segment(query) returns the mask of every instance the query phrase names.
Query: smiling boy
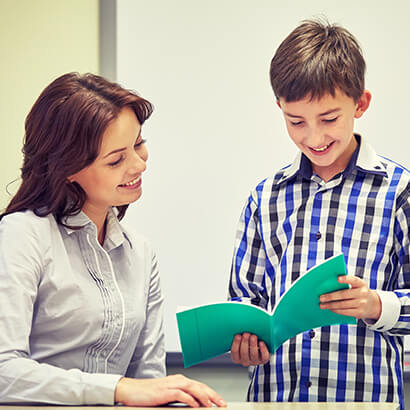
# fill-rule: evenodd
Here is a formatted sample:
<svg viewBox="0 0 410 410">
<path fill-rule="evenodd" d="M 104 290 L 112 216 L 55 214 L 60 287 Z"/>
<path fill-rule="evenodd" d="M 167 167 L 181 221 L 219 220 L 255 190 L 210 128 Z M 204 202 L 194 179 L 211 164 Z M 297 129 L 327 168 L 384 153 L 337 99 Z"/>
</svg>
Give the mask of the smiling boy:
<svg viewBox="0 0 410 410">
<path fill-rule="evenodd" d="M 231 350 L 233 362 L 255 366 L 247 400 L 258 401 L 362 401 L 399 402 L 403 410 L 403 335 L 410 333 L 410 259 L 409 251 L 410 191 L 410 173 L 392 161 L 379 156 L 373 151 L 366 138 L 354 133 L 354 120 L 360 118 L 369 106 L 371 95 L 364 87 L 365 64 L 358 41 L 344 28 L 324 22 L 307 20 L 296 28 L 280 45 L 271 62 L 270 76 L 277 103 L 283 113 L 289 135 L 300 151 L 292 164 L 260 183 L 248 198 L 242 213 L 237 234 L 229 288 L 230 299 L 254 304 L 270 310 L 296 279 L 313 266 L 341 252 L 345 254 L 348 276 L 338 279 L 349 284 L 349 289 L 320 296 L 320 307 L 358 318 L 357 325 L 329 326 L 304 332 L 286 342 L 272 355 L 264 344 L 251 334 L 236 335 Z"/>
</svg>

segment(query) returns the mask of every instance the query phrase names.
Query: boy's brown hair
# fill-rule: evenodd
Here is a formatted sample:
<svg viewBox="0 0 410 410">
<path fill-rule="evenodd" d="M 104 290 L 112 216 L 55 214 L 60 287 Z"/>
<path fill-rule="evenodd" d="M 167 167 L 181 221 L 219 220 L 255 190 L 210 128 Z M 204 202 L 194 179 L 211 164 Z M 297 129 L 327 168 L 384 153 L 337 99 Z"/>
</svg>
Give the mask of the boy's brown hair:
<svg viewBox="0 0 410 410">
<path fill-rule="evenodd" d="M 335 90 L 339 89 L 357 102 L 364 90 L 365 63 L 359 43 L 353 35 L 343 27 L 320 20 L 305 20 L 297 28 L 292 31 L 280 45 L 271 61 L 270 72 L 270 78 L 273 90 L 277 99 L 282 98 L 289 102 L 300 100 L 308 96 L 312 99 L 318 99 L 327 94 L 335 95 Z"/>
</svg>

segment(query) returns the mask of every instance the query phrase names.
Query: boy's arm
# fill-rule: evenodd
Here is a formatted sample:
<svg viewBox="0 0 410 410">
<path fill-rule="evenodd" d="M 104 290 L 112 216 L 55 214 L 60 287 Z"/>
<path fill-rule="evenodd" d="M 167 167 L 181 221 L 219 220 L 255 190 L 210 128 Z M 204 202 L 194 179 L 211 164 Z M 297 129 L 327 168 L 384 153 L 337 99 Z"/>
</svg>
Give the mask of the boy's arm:
<svg viewBox="0 0 410 410">
<path fill-rule="evenodd" d="M 256 305 L 268 309 L 268 297 L 265 282 L 265 260 L 266 258 L 260 228 L 257 201 L 252 195 L 250 195 L 242 211 L 236 235 L 235 245 L 229 284 L 229 294 L 228 299 Z"/>
<path fill-rule="evenodd" d="M 388 292 L 378 291 L 380 297 L 382 302 L 382 313 L 380 319 L 372 326 L 375 328 L 393 335 L 406 335 L 410 334 L 410 237 L 409 239 L 410 232 L 409 228 L 410 222 L 410 184 L 397 200 L 397 207 L 395 225 L 394 229 L 395 233 L 395 246 L 397 262 L 399 271 L 397 280 L 394 292 Z M 388 312 L 395 312 L 389 316 Z M 383 322 L 380 320 L 384 318 L 387 319 Z"/>
<path fill-rule="evenodd" d="M 269 298 L 266 290 L 265 279 L 265 267 L 266 259 L 260 227 L 257 202 L 251 194 L 243 209 L 238 226 L 236 238 L 229 285 L 229 299 L 259 306 L 268 309 Z M 240 364 L 244 366 L 263 364 L 269 360 L 270 354 L 264 342 L 258 340 L 256 336 L 245 332 L 243 335 L 235 335 L 231 349 L 231 357 L 234 363 Z"/>
<path fill-rule="evenodd" d="M 394 232 L 395 251 L 392 256 L 398 266 L 389 281 L 394 284 L 394 289 L 390 291 L 378 290 L 370 290 L 363 280 L 354 276 L 339 277 L 339 281 L 350 284 L 350 289 L 336 292 L 320 296 L 321 307 L 329 309 L 336 313 L 353 316 L 364 321 L 370 329 L 394 335 L 405 335 L 410 334 L 410 242 L 409 238 L 410 204 L 409 188 L 398 198 Z"/>
</svg>

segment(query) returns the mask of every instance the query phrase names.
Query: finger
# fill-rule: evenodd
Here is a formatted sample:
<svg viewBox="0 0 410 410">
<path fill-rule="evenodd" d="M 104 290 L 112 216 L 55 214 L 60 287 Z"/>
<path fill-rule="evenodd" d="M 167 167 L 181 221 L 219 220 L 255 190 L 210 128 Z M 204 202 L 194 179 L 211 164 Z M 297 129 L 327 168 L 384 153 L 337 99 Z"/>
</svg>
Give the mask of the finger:
<svg viewBox="0 0 410 410">
<path fill-rule="evenodd" d="M 270 358 L 270 353 L 266 345 L 263 341 L 260 341 L 259 344 L 260 358 L 262 363 L 266 363 Z"/>
<path fill-rule="evenodd" d="M 258 342 L 258 339 L 256 335 L 251 335 L 249 341 L 249 352 L 250 360 L 252 364 L 256 364 L 259 363 L 260 357 Z"/>
<path fill-rule="evenodd" d="M 185 387 L 184 391 L 189 394 L 193 396 L 203 407 L 212 407 L 213 404 L 211 400 L 212 395 L 213 396 L 217 394 L 208 386 L 200 382 L 195 381 L 190 379 L 190 383 Z"/>
<path fill-rule="evenodd" d="M 250 334 L 245 332 L 242 336 L 242 340 L 241 342 L 239 351 L 240 359 L 241 364 L 245 366 L 249 365 L 250 358 L 249 355 L 249 342 Z"/>
<path fill-rule="evenodd" d="M 364 307 L 365 303 L 366 302 L 361 299 L 350 299 L 346 300 L 336 301 L 320 304 L 320 307 L 324 309 L 329 309 L 333 311 L 333 310 L 338 309 L 359 309 L 363 307 Z"/>
<path fill-rule="evenodd" d="M 338 277 L 338 279 L 339 283 L 343 283 L 348 284 L 353 288 L 364 286 L 367 286 L 365 282 L 360 278 L 356 276 L 350 275 L 342 275 Z"/>
<path fill-rule="evenodd" d="M 235 335 L 231 348 L 231 358 L 234 363 L 240 363 L 240 358 L 239 351 L 242 339 L 242 336 L 240 335 Z"/>
<path fill-rule="evenodd" d="M 337 314 L 349 316 L 354 317 L 357 319 L 362 319 L 363 317 L 363 315 L 356 309 L 332 309 L 332 313 L 333 312 Z"/>
<path fill-rule="evenodd" d="M 209 386 L 205 385 L 209 400 L 214 404 L 219 407 L 225 407 L 228 405 L 227 404 L 223 398 L 211 388 Z"/>
<path fill-rule="evenodd" d="M 187 404 L 188 406 L 196 408 L 200 407 L 200 403 L 190 394 L 178 389 L 179 390 L 169 390 L 168 399 L 166 402 L 162 403 L 163 404 L 174 402 L 178 402 Z"/>
<path fill-rule="evenodd" d="M 325 303 L 333 301 L 337 301 L 354 299 L 360 295 L 360 291 L 356 288 L 354 289 L 347 289 L 333 292 L 321 295 L 320 297 L 320 301 L 321 303 Z"/>
</svg>

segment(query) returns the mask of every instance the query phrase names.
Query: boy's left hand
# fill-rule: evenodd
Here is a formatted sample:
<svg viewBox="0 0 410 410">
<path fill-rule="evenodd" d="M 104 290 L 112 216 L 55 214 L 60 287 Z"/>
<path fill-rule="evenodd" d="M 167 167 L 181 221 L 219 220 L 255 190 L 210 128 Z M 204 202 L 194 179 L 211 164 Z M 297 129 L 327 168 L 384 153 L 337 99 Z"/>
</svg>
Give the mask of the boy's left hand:
<svg viewBox="0 0 410 410">
<path fill-rule="evenodd" d="M 365 281 L 355 276 L 349 275 L 338 276 L 338 281 L 341 283 L 349 284 L 351 288 L 320 295 L 320 307 L 323 309 L 329 309 L 335 313 L 354 317 L 358 319 L 370 319 L 376 321 L 378 320 L 381 314 L 381 301 L 376 291 L 369 289 Z"/>
</svg>

